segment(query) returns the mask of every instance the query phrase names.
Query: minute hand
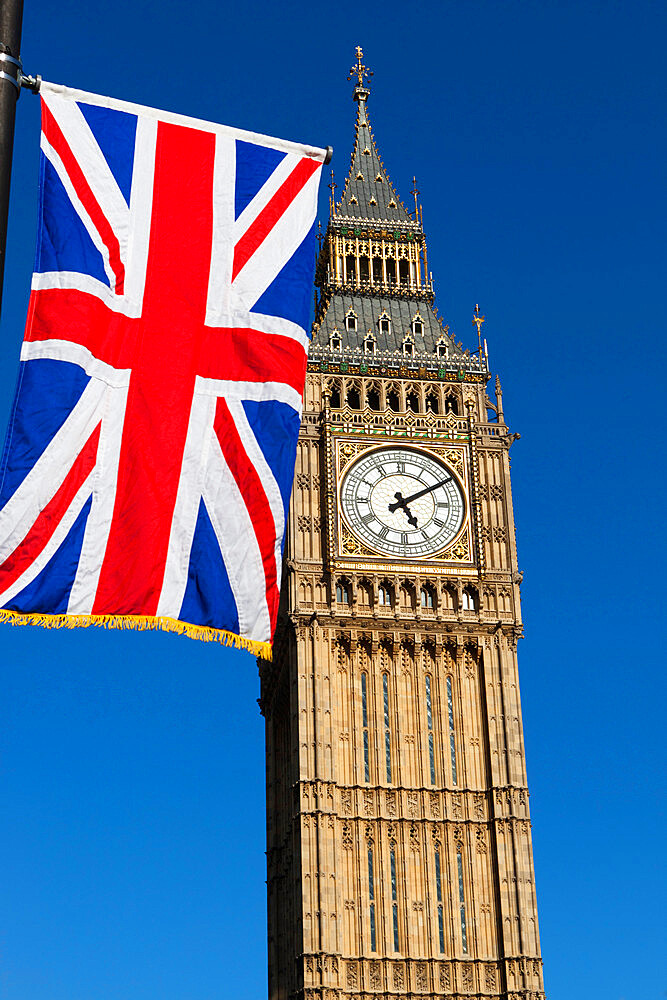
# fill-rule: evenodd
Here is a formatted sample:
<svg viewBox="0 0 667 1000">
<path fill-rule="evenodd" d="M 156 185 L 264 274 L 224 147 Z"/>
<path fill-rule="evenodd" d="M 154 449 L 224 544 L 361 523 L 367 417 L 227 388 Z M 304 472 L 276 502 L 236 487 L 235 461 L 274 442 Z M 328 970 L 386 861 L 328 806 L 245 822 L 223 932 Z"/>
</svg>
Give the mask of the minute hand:
<svg viewBox="0 0 667 1000">
<path fill-rule="evenodd" d="M 445 484 L 449 481 L 449 476 L 433 485 L 425 488 L 393 504 L 389 504 L 389 512 L 395 512 L 400 507 L 422 497 L 432 491 Z"/>
</svg>

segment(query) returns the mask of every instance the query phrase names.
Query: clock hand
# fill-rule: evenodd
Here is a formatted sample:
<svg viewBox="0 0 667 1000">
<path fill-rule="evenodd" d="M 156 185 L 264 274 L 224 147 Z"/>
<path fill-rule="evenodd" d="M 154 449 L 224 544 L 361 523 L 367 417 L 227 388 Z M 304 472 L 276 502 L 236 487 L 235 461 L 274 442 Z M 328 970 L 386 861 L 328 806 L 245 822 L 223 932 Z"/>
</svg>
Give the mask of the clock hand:
<svg viewBox="0 0 667 1000">
<path fill-rule="evenodd" d="M 400 508 L 403 510 L 407 517 L 410 524 L 416 528 L 419 526 L 416 518 L 409 509 L 407 505 L 407 501 L 402 498 L 402 494 L 396 491 L 395 495 L 397 502 L 396 504 L 389 505 L 389 510 L 393 512 Z"/>
<path fill-rule="evenodd" d="M 427 487 L 405 498 L 404 499 L 400 493 L 395 494 L 397 502 L 394 504 L 389 504 L 389 512 L 395 512 L 399 507 L 405 509 L 405 505 L 421 497 L 443 485 L 449 481 L 449 477 L 433 485 L 434 486 Z"/>
</svg>

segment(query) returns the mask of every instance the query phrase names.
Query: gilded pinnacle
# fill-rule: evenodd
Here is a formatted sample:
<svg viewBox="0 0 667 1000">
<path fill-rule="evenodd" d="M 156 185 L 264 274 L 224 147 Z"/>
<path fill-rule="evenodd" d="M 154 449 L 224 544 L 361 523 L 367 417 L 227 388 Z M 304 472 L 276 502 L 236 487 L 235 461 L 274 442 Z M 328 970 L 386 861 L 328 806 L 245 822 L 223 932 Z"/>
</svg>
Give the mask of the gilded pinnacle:
<svg viewBox="0 0 667 1000">
<path fill-rule="evenodd" d="M 362 63 L 363 51 L 361 47 L 357 45 L 356 50 L 357 63 L 351 67 L 347 80 L 352 80 L 355 75 L 358 80 L 358 86 L 363 88 L 368 82 L 373 73 Z"/>
</svg>

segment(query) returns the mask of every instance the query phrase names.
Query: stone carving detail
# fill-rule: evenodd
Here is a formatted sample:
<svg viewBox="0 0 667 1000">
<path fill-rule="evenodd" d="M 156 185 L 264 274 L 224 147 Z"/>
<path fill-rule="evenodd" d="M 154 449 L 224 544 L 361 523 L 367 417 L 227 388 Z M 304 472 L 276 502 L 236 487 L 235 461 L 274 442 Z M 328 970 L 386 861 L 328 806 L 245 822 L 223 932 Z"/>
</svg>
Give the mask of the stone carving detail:
<svg viewBox="0 0 667 1000">
<path fill-rule="evenodd" d="M 342 842 L 343 848 L 348 849 L 352 849 L 353 845 L 353 842 L 351 826 L 349 822 L 344 822 L 342 829 Z"/>
<path fill-rule="evenodd" d="M 404 968 L 402 964 L 396 963 L 393 967 L 393 985 L 394 989 L 403 990 L 405 983 L 405 979 Z"/>
<path fill-rule="evenodd" d="M 369 984 L 371 989 L 376 990 L 382 989 L 382 964 L 378 961 L 371 961 L 369 971 Z"/>
<path fill-rule="evenodd" d="M 306 515 L 299 515 L 297 519 L 298 527 L 300 531 L 305 533 L 309 531 L 311 526 L 311 522 L 310 518 Z"/>
<path fill-rule="evenodd" d="M 410 849 L 414 852 L 420 852 L 420 847 L 419 838 L 417 825 L 414 823 L 410 823 L 409 835 Z"/>
<path fill-rule="evenodd" d="M 365 838 L 369 845 L 374 842 L 374 831 L 372 823 L 367 823 L 365 829 Z"/>
<path fill-rule="evenodd" d="M 417 962 L 415 968 L 415 986 L 417 990 L 425 992 L 428 988 L 428 968 L 426 962 Z"/>
<path fill-rule="evenodd" d="M 451 562 L 463 562 L 470 561 L 470 537 L 467 528 L 457 542 L 438 557 L 444 560 Z"/>
<path fill-rule="evenodd" d="M 463 475 L 464 471 L 463 460 L 463 453 L 459 450 L 447 450 L 444 456 L 446 460 L 459 474 Z"/>
<path fill-rule="evenodd" d="M 359 452 L 365 450 L 365 446 L 357 443 L 345 442 L 340 448 L 338 454 L 338 469 L 340 473 Z"/>
<path fill-rule="evenodd" d="M 485 989 L 488 991 L 494 991 L 497 989 L 496 970 L 495 966 L 491 964 L 487 964 L 485 968 Z"/>
<path fill-rule="evenodd" d="M 346 964 L 346 986 L 351 989 L 356 989 L 358 985 L 358 966 L 356 961 L 348 961 Z"/>
<path fill-rule="evenodd" d="M 423 911 L 424 907 L 423 901 L 419 900 L 415 900 L 412 904 L 412 909 L 419 912 Z"/>
<path fill-rule="evenodd" d="M 503 496 L 503 490 L 502 486 L 497 484 L 492 484 L 489 489 L 491 499 L 496 500 L 501 500 Z"/>
<path fill-rule="evenodd" d="M 432 815 L 436 817 L 440 817 L 440 798 L 437 792 L 430 792 L 430 806 Z"/>
<path fill-rule="evenodd" d="M 485 804 L 484 797 L 483 793 L 475 793 L 474 798 L 474 809 L 475 817 L 479 819 L 484 819 L 485 815 L 485 810 L 484 806 Z"/>
<path fill-rule="evenodd" d="M 450 966 L 444 962 L 440 967 L 439 986 L 440 990 L 449 992 L 451 989 L 451 977 Z"/>
<path fill-rule="evenodd" d="M 407 807 L 408 815 L 412 817 L 416 817 L 417 813 L 418 803 L 418 796 L 417 792 L 412 791 L 408 792 L 407 799 Z"/>
<path fill-rule="evenodd" d="M 374 794 L 372 790 L 365 789 L 363 793 L 364 812 L 368 815 L 372 814 L 374 810 Z"/>
<path fill-rule="evenodd" d="M 340 539 L 341 547 L 344 553 L 356 555 L 363 555 L 376 556 L 377 554 L 365 546 L 343 525 L 341 525 L 341 535 Z"/>
<path fill-rule="evenodd" d="M 386 791 L 386 806 L 387 812 L 391 817 L 396 815 L 396 791 Z"/>
<path fill-rule="evenodd" d="M 296 477 L 296 482 L 298 486 L 302 489 L 309 489 L 311 485 L 311 481 L 310 476 L 306 473 L 299 473 Z"/>
<path fill-rule="evenodd" d="M 486 836 L 483 828 L 478 828 L 476 832 L 476 849 L 477 853 L 482 854 L 487 854 L 487 849 Z"/>
<path fill-rule="evenodd" d="M 350 814 L 352 810 L 352 797 L 350 789 L 342 789 L 341 792 L 341 806 L 343 813 Z"/>
<path fill-rule="evenodd" d="M 462 987 L 465 992 L 472 992 L 474 987 L 473 970 L 472 964 L 466 963 L 461 966 L 461 979 Z"/>
<path fill-rule="evenodd" d="M 345 899 L 344 904 L 345 910 L 350 911 L 355 909 L 355 899 Z"/>
<path fill-rule="evenodd" d="M 454 794 L 452 797 L 452 814 L 454 818 L 462 818 L 462 809 L 461 796 L 458 794 Z"/>
<path fill-rule="evenodd" d="M 504 542 L 506 539 L 506 530 L 504 526 L 496 525 L 493 530 L 494 538 L 497 542 Z"/>
<path fill-rule="evenodd" d="M 463 831 L 461 827 L 458 826 L 454 828 L 453 837 L 455 845 L 457 849 L 463 849 Z"/>
</svg>

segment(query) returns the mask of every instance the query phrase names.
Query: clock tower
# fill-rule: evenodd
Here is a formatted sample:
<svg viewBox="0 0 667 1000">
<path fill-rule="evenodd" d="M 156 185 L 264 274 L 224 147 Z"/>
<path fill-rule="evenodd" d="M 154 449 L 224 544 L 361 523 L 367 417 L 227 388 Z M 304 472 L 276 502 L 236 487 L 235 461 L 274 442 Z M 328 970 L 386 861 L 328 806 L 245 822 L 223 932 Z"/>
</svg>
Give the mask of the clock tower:
<svg viewBox="0 0 667 1000">
<path fill-rule="evenodd" d="M 486 394 L 490 374 L 479 308 L 474 308 L 475 351 L 457 346 L 436 310 L 416 185 L 410 210 L 402 202 L 381 161 L 368 119 L 368 74 L 359 48 L 352 73 L 357 114 L 351 166 L 338 201 L 332 177 L 329 223 L 321 241 L 316 277 L 318 295 L 286 545 L 281 614 L 272 663 L 261 661 L 262 709 L 266 720 L 269 1000 L 343 1000 L 364 997 L 477 997 L 542 1000 L 543 990 L 516 651 L 522 628 L 509 459 L 513 436 L 505 421 L 499 379 L 493 403 Z"/>
</svg>

